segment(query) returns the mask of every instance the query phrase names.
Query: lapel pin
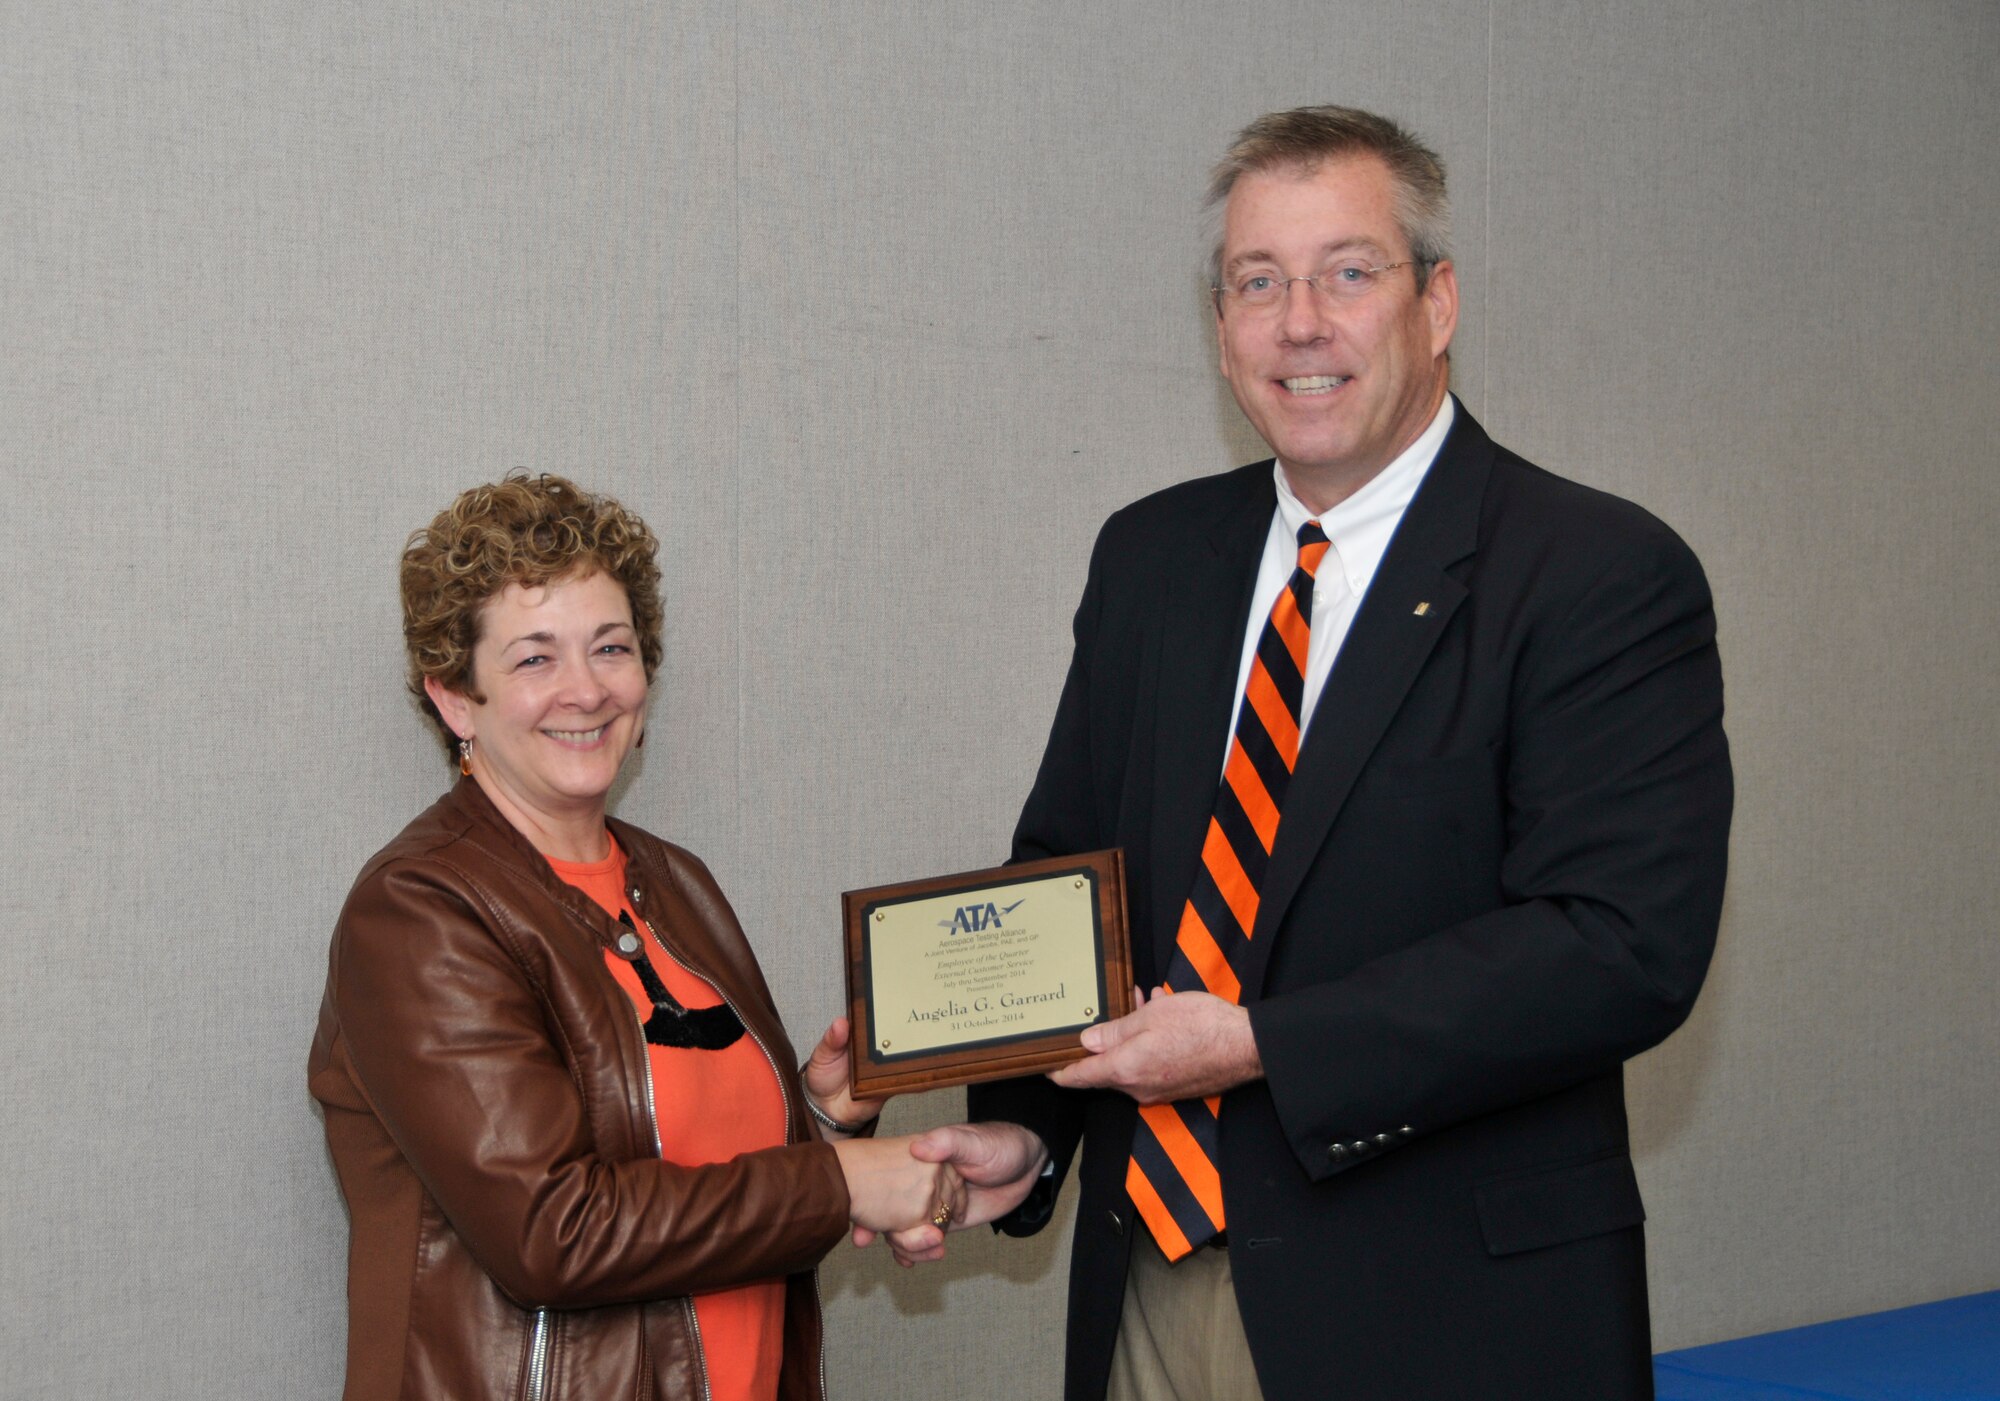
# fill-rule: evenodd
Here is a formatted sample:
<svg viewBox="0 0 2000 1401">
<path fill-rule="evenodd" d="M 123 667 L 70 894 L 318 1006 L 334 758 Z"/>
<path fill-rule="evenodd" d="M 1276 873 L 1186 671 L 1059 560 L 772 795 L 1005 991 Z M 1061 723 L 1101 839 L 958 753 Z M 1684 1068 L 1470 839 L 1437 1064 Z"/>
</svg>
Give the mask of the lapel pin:
<svg viewBox="0 0 2000 1401">
<path fill-rule="evenodd" d="M 1425 616 L 1429 612 L 1430 604 L 1428 601 L 1420 601 L 1413 610 L 1415 616 Z"/>
</svg>

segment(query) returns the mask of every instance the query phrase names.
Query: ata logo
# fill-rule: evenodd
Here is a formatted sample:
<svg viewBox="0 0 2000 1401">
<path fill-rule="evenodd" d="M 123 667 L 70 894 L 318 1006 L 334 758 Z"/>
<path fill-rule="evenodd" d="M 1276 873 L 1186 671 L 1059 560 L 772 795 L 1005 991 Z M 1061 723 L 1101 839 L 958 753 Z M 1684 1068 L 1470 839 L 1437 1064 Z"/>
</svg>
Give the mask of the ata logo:
<svg viewBox="0 0 2000 1401">
<path fill-rule="evenodd" d="M 963 932 L 973 932 L 1002 927 L 1002 917 L 1020 906 L 1025 901 L 1024 897 L 1007 906 L 998 908 L 993 902 L 958 907 L 951 919 L 938 921 L 938 927 L 947 931 L 948 937 Z"/>
</svg>

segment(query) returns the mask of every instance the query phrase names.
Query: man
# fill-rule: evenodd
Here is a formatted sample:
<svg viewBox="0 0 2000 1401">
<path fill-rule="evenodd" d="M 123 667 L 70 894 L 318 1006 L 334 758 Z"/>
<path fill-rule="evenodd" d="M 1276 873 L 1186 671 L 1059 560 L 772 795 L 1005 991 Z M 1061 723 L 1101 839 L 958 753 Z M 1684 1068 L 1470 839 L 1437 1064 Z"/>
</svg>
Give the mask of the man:
<svg viewBox="0 0 2000 1401">
<path fill-rule="evenodd" d="M 1017 860 L 1119 845 L 1127 855 L 1136 977 L 1155 993 L 1127 1018 L 1085 1032 L 1089 1058 L 1041 1078 L 974 1088 L 970 1124 L 932 1131 L 917 1151 L 956 1162 L 975 1189 L 968 1218 L 1020 1235 L 1040 1228 L 1073 1161 L 1081 1183 L 1070 1291 L 1066 1395 L 1130 1397 L 1611 1398 L 1652 1395 L 1640 1201 L 1628 1152 L 1620 1064 L 1663 1038 L 1687 1016 L 1709 960 L 1719 913 L 1732 794 L 1711 601 L 1697 561 L 1671 531 L 1635 506 L 1550 476 L 1493 444 L 1446 388 L 1459 296 L 1447 249 L 1443 172 L 1434 154 L 1382 117 L 1328 106 L 1266 116 L 1244 130 L 1215 176 L 1223 229 L 1212 268 L 1221 371 L 1276 460 L 1167 489 L 1114 515 L 1101 534 L 1075 624 L 1075 652 L 1042 765 L 1014 836 Z M 942 1235 L 919 1229 L 892 1242 L 907 1261 L 940 1255 Z"/>
</svg>

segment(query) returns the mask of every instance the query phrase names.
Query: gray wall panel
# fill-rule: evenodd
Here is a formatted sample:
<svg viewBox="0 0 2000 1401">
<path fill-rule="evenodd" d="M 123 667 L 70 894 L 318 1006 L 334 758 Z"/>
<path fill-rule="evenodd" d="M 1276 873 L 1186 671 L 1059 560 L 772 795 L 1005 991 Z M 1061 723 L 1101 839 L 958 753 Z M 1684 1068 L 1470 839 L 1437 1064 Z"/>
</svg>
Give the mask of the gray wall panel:
<svg viewBox="0 0 2000 1401">
<path fill-rule="evenodd" d="M 1992 162 L 1997 15 L 1990 7 L 1746 6 L 1719 4 L 1509 6 L 1495 26 L 1489 428 L 1548 467 L 1638 499 L 1673 521 L 1702 554 L 1717 595 L 1740 792 L 1728 913 L 1715 974 L 1690 1027 L 1630 1071 L 1636 1139 L 1649 1196 L 1657 1341 L 1667 1347 L 1994 1286 L 2000 1223 L 1991 1158 L 2000 1116 L 1982 1085 L 2000 1056 L 2000 1023 L 1978 1009 L 2000 977 L 1992 914 L 2000 889 L 1992 863 L 1995 637 L 2000 577 L 1990 536 L 2000 508 L 1991 444 L 2000 428 L 1990 350 L 2000 317 L 1990 233 L 2000 209 Z"/>
<path fill-rule="evenodd" d="M 1503 443 L 1659 510 L 1696 544 L 1717 587 L 1742 795 L 1722 955 L 1692 1025 L 1630 1072 L 1636 1142 L 1651 1207 L 1656 1329 L 1665 1346 L 1999 1285 L 1996 1273 L 1992 847 L 1996 577 L 1992 343 L 2000 331 L 1993 4 L 1442 3 L 1408 14 L 1291 3 L 1243 13 L 1193 5 L 866 6 L 815 14 L 765 0 L 547 10 L 519 5 L 0 4 L 0 312 L 10 333 L 0 392 L 0 643 L 16 663 L 1 673 L 0 919 L 14 956 L 0 987 L 0 1335 L 7 1396 L 334 1394 L 341 1360 L 344 1223 L 301 1076 L 330 922 L 357 864 L 443 783 L 442 757 L 401 694 L 393 565 L 402 538 L 461 488 L 515 466 L 568 471 L 640 508 L 664 538 L 669 640 L 651 734 L 620 810 L 707 856 L 744 915 L 802 1050 L 839 1003 L 838 890 L 998 858 L 1048 725 L 1088 550 L 1102 516 L 1143 492 L 1260 454 L 1212 370 L 1194 202 L 1222 142 L 1259 110 L 1328 98 L 1382 107 L 1434 139 L 1451 165 L 1464 307 L 1455 383 Z M 838 1252 L 826 1273 L 837 1396 L 1042 1395 L 1054 1389 L 1065 1248 L 1059 1229 L 1029 1244 L 963 1237 L 941 1270 L 899 1273 L 881 1253 Z M 891 1123 L 914 1128 L 958 1112 L 948 1093 L 897 1104 Z"/>
<path fill-rule="evenodd" d="M 677 637 L 650 786 L 630 806 L 673 809 L 713 849 L 733 841 L 734 690 L 734 627 L 716 618 L 734 556 L 734 384 L 726 319 L 734 304 L 728 17 L 640 6 L 597 21 L 520 8 L 497 43 L 490 6 L 263 7 L 100 5 L 44 12 L 9 6 L 0 103 L 0 301 L 10 331 L 0 433 L 9 508 L 0 518 L 0 641 L 17 661 L 0 682 L 8 744 L 0 907 L 16 961 L 0 988 L 0 1108 L 8 1127 L 0 1194 L 0 1393 L 36 1397 L 332 1394 L 340 1368 L 345 1225 L 302 1076 L 333 914 L 359 862 L 444 785 L 444 758 L 401 694 L 394 563 L 403 538 L 465 486 L 516 465 L 566 471 L 627 496 L 677 536 L 666 563 Z M 658 762 L 672 752 L 700 753 L 703 771 Z"/>
</svg>

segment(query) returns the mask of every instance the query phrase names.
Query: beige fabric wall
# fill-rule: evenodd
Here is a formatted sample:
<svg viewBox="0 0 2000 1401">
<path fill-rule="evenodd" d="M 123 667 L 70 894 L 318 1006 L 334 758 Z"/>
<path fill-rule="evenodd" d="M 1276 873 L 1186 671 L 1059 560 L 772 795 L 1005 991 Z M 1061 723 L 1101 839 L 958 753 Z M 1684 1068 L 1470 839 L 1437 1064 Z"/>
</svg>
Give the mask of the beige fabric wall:
<svg viewBox="0 0 2000 1401">
<path fill-rule="evenodd" d="M 0 1393 L 10 1397 L 334 1395 L 341 1361 L 344 1221 L 302 1075 L 330 921 L 354 869 L 447 779 L 400 686 L 392 562 L 402 537 L 462 487 L 518 466 L 569 471 L 641 508 L 666 538 L 670 644 L 650 744 L 620 810 L 706 854 L 746 917 L 796 1038 L 807 1043 L 838 1005 L 838 890 L 998 859 L 1050 718 L 1090 539 L 1105 513 L 1144 491 L 1256 455 L 1214 374 L 1195 270 L 1194 202 L 1207 162 L 1259 110 L 1324 99 L 1382 107 L 1434 138 L 1452 166 L 1467 313 L 1455 356 L 1460 391 L 1499 439 L 1560 471 L 1637 498 L 1675 522 L 1707 561 L 1718 595 L 1741 795 L 1723 949 L 1693 1023 L 1629 1075 L 1652 1233 L 1657 1341 L 1665 1347 L 2000 1286 L 1996 820 L 1996 383 L 2000 10 L 1987 0 L 1876 5 L 1441 0 L 1421 6 L 876 3 L 809 9 L 772 0 L 577 5 L 0 3 L 1 668 L 0 987 Z M 839 1397 L 1053 1395 L 1066 1253 L 1059 1230 L 1028 1244 L 965 1238 L 946 1267 L 919 1275 L 846 1251 L 825 1270 Z M 957 1094 L 899 1103 L 904 1126 L 956 1114 Z"/>
</svg>

